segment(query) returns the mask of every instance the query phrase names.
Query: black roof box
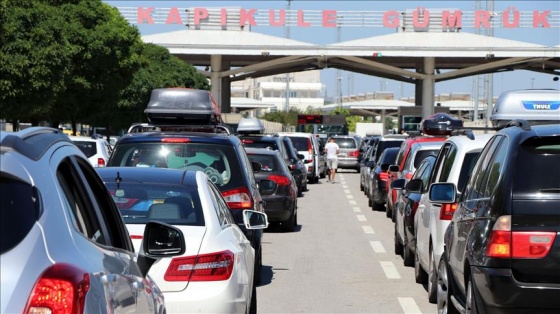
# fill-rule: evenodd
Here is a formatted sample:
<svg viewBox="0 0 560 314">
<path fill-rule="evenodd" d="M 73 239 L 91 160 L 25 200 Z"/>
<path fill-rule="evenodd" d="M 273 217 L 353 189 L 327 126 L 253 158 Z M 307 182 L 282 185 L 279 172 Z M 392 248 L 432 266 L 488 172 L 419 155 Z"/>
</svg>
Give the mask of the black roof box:
<svg viewBox="0 0 560 314">
<path fill-rule="evenodd" d="M 152 90 L 150 101 L 145 112 L 147 114 L 149 122 L 158 125 L 210 125 L 215 126 L 221 122 L 221 113 L 219 108 L 210 91 L 185 88 L 160 88 Z"/>
<path fill-rule="evenodd" d="M 422 120 L 420 125 L 420 129 L 424 134 L 431 135 L 450 135 L 453 130 L 458 129 L 463 127 L 463 121 L 450 115 L 446 113 L 437 113 Z"/>
</svg>

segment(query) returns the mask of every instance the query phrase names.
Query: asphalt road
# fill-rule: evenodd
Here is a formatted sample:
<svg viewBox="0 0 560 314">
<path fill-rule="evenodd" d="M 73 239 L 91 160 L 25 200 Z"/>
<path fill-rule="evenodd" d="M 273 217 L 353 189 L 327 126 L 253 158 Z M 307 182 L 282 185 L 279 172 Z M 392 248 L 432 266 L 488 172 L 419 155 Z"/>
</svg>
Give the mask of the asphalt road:
<svg viewBox="0 0 560 314">
<path fill-rule="evenodd" d="M 436 313 L 436 305 L 428 303 L 426 286 L 415 283 L 413 267 L 404 267 L 402 257 L 394 254 L 394 225 L 384 212 L 374 212 L 367 204 L 367 199 L 359 187 L 359 174 L 354 171 L 342 171 L 338 175 L 333 185 L 322 178 L 318 184 L 308 184 L 309 191 L 298 199 L 298 226 L 295 232 L 283 232 L 273 226 L 265 231 L 263 242 L 263 264 L 262 283 L 257 287 L 258 313 Z"/>
</svg>

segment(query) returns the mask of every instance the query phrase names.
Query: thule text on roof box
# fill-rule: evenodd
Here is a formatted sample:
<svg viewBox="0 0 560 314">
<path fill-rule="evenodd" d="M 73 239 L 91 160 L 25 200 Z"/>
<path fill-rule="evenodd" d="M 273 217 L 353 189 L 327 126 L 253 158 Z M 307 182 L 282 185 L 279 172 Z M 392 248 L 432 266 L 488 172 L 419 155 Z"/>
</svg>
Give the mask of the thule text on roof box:
<svg viewBox="0 0 560 314">
<path fill-rule="evenodd" d="M 494 127 L 500 129 L 506 126 L 511 120 L 522 119 L 527 120 L 531 125 L 546 124 L 556 124 L 560 123 L 560 90 L 548 89 L 542 89 L 538 90 L 518 90 L 508 91 L 501 94 L 493 108 L 490 118 Z"/>
<path fill-rule="evenodd" d="M 152 90 L 150 101 L 145 112 L 147 114 L 149 122 L 155 125 L 202 125 L 215 126 L 221 123 L 221 112 L 210 91 L 185 88 L 161 88 Z"/>
</svg>

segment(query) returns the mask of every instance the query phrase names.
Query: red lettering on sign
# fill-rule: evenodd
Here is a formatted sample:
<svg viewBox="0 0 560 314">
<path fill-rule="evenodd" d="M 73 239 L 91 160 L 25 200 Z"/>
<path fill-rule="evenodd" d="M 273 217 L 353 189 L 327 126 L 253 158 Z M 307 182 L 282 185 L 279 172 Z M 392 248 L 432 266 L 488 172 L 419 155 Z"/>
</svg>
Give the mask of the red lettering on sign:
<svg viewBox="0 0 560 314">
<path fill-rule="evenodd" d="M 275 10 L 271 9 L 270 11 L 269 9 L 269 22 L 270 26 L 284 26 L 285 24 L 285 10 L 280 10 L 279 13 L 279 19 L 277 22 L 275 19 Z"/>
<path fill-rule="evenodd" d="M 209 15 L 208 10 L 205 8 L 195 8 L 194 11 L 194 24 L 195 26 L 199 26 L 201 22 L 201 20 L 207 19 Z"/>
<path fill-rule="evenodd" d="M 503 12 L 503 19 L 502 17 L 503 22 L 503 26 L 507 28 L 515 28 L 519 27 L 520 17 L 520 12 L 514 9 L 516 8 L 512 7 L 511 7 L 509 8 Z M 513 13 L 513 19 L 510 23 L 510 13 Z"/>
<path fill-rule="evenodd" d="M 477 28 L 482 28 L 480 27 L 489 28 L 490 26 L 490 14 L 488 11 L 484 11 L 478 10 L 479 11 L 475 11 L 475 16 L 474 27 Z"/>
<path fill-rule="evenodd" d="M 168 15 L 166 22 L 166 24 L 183 24 L 178 8 L 171 8 Z"/>
<path fill-rule="evenodd" d="M 388 27 L 393 28 L 399 27 L 400 23 L 399 13 L 397 11 L 391 10 L 393 11 L 386 11 L 384 14 L 383 19 L 383 23 L 384 27 Z"/>
<path fill-rule="evenodd" d="M 246 9 L 241 9 L 240 14 L 240 26 L 245 26 L 248 20 L 251 26 L 256 26 L 256 23 L 254 19 L 253 15 L 256 11 L 256 9 L 251 9 L 248 11 L 244 10 Z"/>
<path fill-rule="evenodd" d="M 417 8 L 413 13 L 413 23 L 412 23 L 415 28 L 425 28 L 429 26 L 429 18 L 430 20 L 429 10 L 424 9 L 426 8 L 422 8 Z"/>
<path fill-rule="evenodd" d="M 543 11 L 541 14 L 539 11 L 534 11 L 533 14 L 533 27 L 536 28 L 540 27 L 541 23 L 543 28 L 550 28 L 550 25 L 547 19 L 547 16 L 552 12 L 548 10 L 547 11 Z"/>
<path fill-rule="evenodd" d="M 308 27 L 312 24 L 309 22 L 305 22 L 304 19 L 304 11 L 302 10 L 298 10 L 298 23 L 297 25 L 301 27 Z"/>
<path fill-rule="evenodd" d="M 462 12 L 460 11 L 455 11 L 452 15 L 448 10 L 444 10 L 442 13 L 442 27 L 445 29 L 449 27 L 454 28 L 461 28 L 462 26 Z"/>
<path fill-rule="evenodd" d="M 224 27 L 227 25 L 227 10 L 223 8 L 221 9 L 220 24 L 223 28 Z"/>
<path fill-rule="evenodd" d="M 145 20 L 147 23 L 148 24 L 154 24 L 151 14 L 154 9 L 153 7 L 152 7 L 145 9 L 141 7 L 138 7 L 137 10 L 137 23 L 139 24 L 143 24 Z"/>
<path fill-rule="evenodd" d="M 324 10 L 322 16 L 322 26 L 325 27 L 335 27 L 337 26 L 336 19 L 336 15 L 337 11 L 335 10 Z"/>
</svg>

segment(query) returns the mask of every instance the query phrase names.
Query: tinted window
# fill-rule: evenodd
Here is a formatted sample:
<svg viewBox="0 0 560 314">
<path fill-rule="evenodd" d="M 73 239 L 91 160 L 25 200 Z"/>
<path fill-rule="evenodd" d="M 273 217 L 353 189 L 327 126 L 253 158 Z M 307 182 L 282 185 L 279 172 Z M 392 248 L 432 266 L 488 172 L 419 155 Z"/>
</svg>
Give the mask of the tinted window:
<svg viewBox="0 0 560 314">
<path fill-rule="evenodd" d="M 399 147 L 402 145 L 403 141 L 401 140 L 389 140 L 387 141 L 379 141 L 376 148 L 376 154 L 375 152 L 376 157 L 374 158 L 378 159 L 382 152 L 387 148 L 395 147 Z M 395 162 L 396 160 L 396 153 L 395 155 Z"/>
<path fill-rule="evenodd" d="M 488 175 L 488 181 L 484 190 L 484 196 L 487 197 L 491 196 L 493 193 L 495 188 L 500 180 L 503 176 L 503 172 L 505 168 L 506 157 L 508 149 L 508 144 L 509 140 L 505 137 L 501 142 L 496 152 L 492 162 L 490 168 Z"/>
<path fill-rule="evenodd" d="M 145 224 L 151 220 L 156 220 L 175 225 L 185 225 L 204 226 L 205 223 L 200 200 L 196 189 L 179 186 L 164 184 L 141 183 L 127 182 L 125 178 L 121 183 L 105 183 L 126 224 Z"/>
<path fill-rule="evenodd" d="M 310 148 L 311 150 L 311 141 L 309 138 L 303 137 L 290 137 L 295 148 L 299 151 L 308 151 Z"/>
<path fill-rule="evenodd" d="M 416 169 L 425 158 L 429 156 L 434 156 L 437 154 L 438 150 L 437 149 L 435 150 L 418 150 L 415 155 L 414 160 L 414 168 Z"/>
<path fill-rule="evenodd" d="M 39 202 L 38 191 L 29 184 L 11 179 L 3 177 L 0 180 L 0 211 L 1 215 L 0 220 L 0 253 L 2 254 L 19 244 L 26 236 L 31 229 L 38 218 L 39 210 Z"/>
<path fill-rule="evenodd" d="M 556 196 L 560 190 L 560 137 L 542 137 L 540 138 L 532 138 L 527 140 L 520 145 L 516 162 L 514 179 L 513 184 L 513 193 L 557 193 Z"/>
<path fill-rule="evenodd" d="M 73 141 L 73 142 L 88 158 L 93 156 L 97 153 L 96 142 L 86 141 Z"/>
<path fill-rule="evenodd" d="M 260 163 L 262 167 L 261 170 L 263 172 L 269 172 L 276 171 L 278 170 L 280 166 L 278 163 L 278 159 L 274 155 L 270 155 L 266 154 L 267 155 L 248 154 L 248 157 L 251 162 L 256 162 Z"/>
<path fill-rule="evenodd" d="M 386 150 L 380 160 L 379 165 L 388 164 L 392 165 L 393 164 L 395 163 L 396 158 L 398 151 L 399 150 L 395 150 L 391 149 L 390 150 Z"/>
<path fill-rule="evenodd" d="M 449 176 L 453 166 L 455 162 L 455 159 L 457 155 L 457 147 L 454 145 L 450 146 L 449 145 L 449 149 L 447 152 L 447 157 L 443 160 L 443 164 L 441 170 L 440 176 L 438 182 L 448 182 Z"/>
<path fill-rule="evenodd" d="M 465 155 L 459 176 L 459 179 L 457 185 L 458 192 L 462 192 L 464 188 L 467 181 L 468 177 L 472 170 L 480 154 L 480 152 L 472 152 Z"/>
<path fill-rule="evenodd" d="M 501 136 L 495 136 L 486 145 L 481 155 L 481 159 L 477 160 L 476 169 L 473 169 L 472 177 L 469 181 L 469 191 L 465 191 L 467 195 L 467 199 L 477 199 L 482 197 L 484 192 L 482 188 L 485 188 L 485 178 L 488 173 L 489 167 L 491 161 L 492 155 L 495 150 L 501 139 Z"/>
<path fill-rule="evenodd" d="M 197 171 L 203 171 L 211 177 L 220 190 L 229 189 L 245 185 L 242 178 L 240 162 L 233 146 L 207 143 L 166 143 L 155 142 L 151 143 L 127 143 L 119 144 L 115 150 L 111 162 L 110 166 L 158 167 L 165 168 L 183 169 Z"/>
</svg>

